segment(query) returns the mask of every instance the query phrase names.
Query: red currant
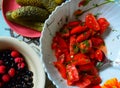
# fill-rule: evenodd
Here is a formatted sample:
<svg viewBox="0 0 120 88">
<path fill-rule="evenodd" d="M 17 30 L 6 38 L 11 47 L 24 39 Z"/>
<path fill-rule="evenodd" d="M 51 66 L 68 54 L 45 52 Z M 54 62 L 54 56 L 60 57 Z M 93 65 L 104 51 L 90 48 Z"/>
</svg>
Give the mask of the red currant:
<svg viewBox="0 0 120 88">
<path fill-rule="evenodd" d="M 11 53 L 11 56 L 14 57 L 18 57 L 20 55 L 18 51 L 13 50 Z"/>
<path fill-rule="evenodd" d="M 15 69 L 14 68 L 10 68 L 8 72 L 8 74 L 11 76 L 9 77 L 14 77 L 15 75 Z"/>
<path fill-rule="evenodd" d="M 4 82 L 8 82 L 10 80 L 10 76 L 8 74 L 4 74 L 2 77 L 2 79 Z"/>
<path fill-rule="evenodd" d="M 6 67 L 3 65 L 1 65 L 0 68 L 0 74 L 4 74 L 6 70 Z"/>
</svg>

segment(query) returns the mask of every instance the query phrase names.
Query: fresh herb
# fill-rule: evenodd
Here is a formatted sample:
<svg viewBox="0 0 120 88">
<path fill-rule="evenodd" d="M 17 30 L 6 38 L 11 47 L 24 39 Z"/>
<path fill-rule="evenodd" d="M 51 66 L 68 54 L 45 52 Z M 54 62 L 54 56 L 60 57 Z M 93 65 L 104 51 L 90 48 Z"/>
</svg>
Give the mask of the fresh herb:
<svg viewBox="0 0 120 88">
<path fill-rule="evenodd" d="M 106 4 L 110 3 L 114 3 L 116 1 L 114 0 L 106 0 L 102 3 L 98 4 L 93 4 L 93 7 L 92 7 L 88 9 L 83 11 L 79 9 L 79 10 L 76 11 L 78 12 L 75 11 L 74 15 L 78 17 L 79 16 L 80 16 L 86 12 L 93 9 L 97 7 L 99 7 Z M 88 0 L 90 1 L 92 0 Z M 87 2 L 87 4 L 88 4 L 88 3 Z"/>
<path fill-rule="evenodd" d="M 98 62 L 96 66 L 99 70 L 100 68 L 103 64 L 102 62 Z"/>
<path fill-rule="evenodd" d="M 73 45 L 74 52 L 75 54 L 79 52 L 79 47 L 77 45 Z"/>
</svg>

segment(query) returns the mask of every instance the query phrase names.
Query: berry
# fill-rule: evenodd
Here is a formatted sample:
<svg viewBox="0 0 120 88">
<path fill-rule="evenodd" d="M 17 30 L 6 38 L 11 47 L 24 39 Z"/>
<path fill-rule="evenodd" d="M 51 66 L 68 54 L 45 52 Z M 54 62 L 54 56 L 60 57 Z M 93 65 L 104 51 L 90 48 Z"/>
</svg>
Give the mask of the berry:
<svg viewBox="0 0 120 88">
<path fill-rule="evenodd" d="M 6 67 L 3 65 L 1 65 L 0 68 L 0 74 L 4 74 L 6 70 Z"/>
<path fill-rule="evenodd" d="M 11 56 L 14 57 L 18 57 L 19 56 L 19 52 L 18 52 L 14 50 L 11 52 Z"/>
<path fill-rule="evenodd" d="M 23 69 L 25 67 L 25 63 L 23 61 L 22 63 L 18 63 L 18 68 L 19 68 Z"/>
<path fill-rule="evenodd" d="M 4 82 L 8 82 L 10 80 L 10 76 L 8 74 L 4 74 L 2 77 L 2 79 Z"/>
<path fill-rule="evenodd" d="M 23 58 L 19 57 L 17 57 L 14 59 L 15 63 L 19 63 L 23 61 Z"/>
<path fill-rule="evenodd" d="M 2 88 L 3 82 L 0 82 L 0 88 Z"/>
<path fill-rule="evenodd" d="M 29 70 L 28 66 L 27 66 L 23 56 L 18 52 L 14 50 L 9 50 L 9 49 L 7 50 L 1 50 L 0 53 L 0 88 L 33 88 L 34 84 L 33 83 L 33 72 Z M 17 80 L 19 81 L 16 81 Z"/>
<path fill-rule="evenodd" d="M 14 77 L 15 75 L 15 69 L 14 68 L 10 68 L 8 72 L 8 74 L 11 76 L 9 77 Z"/>
<path fill-rule="evenodd" d="M 4 64 L 3 63 L 2 59 L 1 61 L 0 59 L 0 65 Z"/>
</svg>

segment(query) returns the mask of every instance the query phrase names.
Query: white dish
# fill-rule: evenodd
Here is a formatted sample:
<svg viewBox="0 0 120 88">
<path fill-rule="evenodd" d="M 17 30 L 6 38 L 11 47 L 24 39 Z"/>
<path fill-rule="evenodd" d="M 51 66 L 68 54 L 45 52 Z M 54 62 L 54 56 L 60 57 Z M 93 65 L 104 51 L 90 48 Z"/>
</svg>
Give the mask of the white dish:
<svg viewBox="0 0 120 88">
<path fill-rule="evenodd" d="M 71 0 L 70 2 L 68 1 L 67 3 L 63 4 L 57 8 L 56 9 L 50 16 L 48 20 L 46 20 L 45 24 L 43 32 L 42 30 L 42 35 L 40 40 L 41 44 L 41 51 L 42 59 L 44 63 L 44 66 L 49 78 L 51 79 L 56 86 L 58 88 L 76 88 L 78 87 L 68 86 L 66 81 L 61 77 L 57 69 L 54 67 L 53 62 L 54 61 L 56 61 L 56 59 L 51 48 L 52 39 L 55 35 L 55 34 L 63 25 L 64 24 L 75 19 L 73 16 L 73 12 L 78 9 L 79 9 L 78 5 L 78 3 L 81 1 L 79 0 Z M 83 20 L 86 14 L 90 12 L 91 13 L 95 14 L 100 13 L 100 17 L 105 17 L 110 23 L 110 27 L 111 31 L 105 31 L 107 32 L 103 35 L 107 50 L 107 58 L 111 59 L 112 60 L 120 59 L 120 23 L 119 25 L 120 19 L 120 14 L 119 10 L 120 8 L 117 4 L 113 3 L 109 3 L 105 5 L 103 5 L 101 6 L 91 10 L 83 14 L 83 15 L 79 18 Z M 110 67 L 100 72 L 100 75 L 102 79 L 102 84 L 107 80 L 114 77 L 118 78 L 120 81 L 120 75 L 119 77 L 120 71 L 120 69 L 114 67 Z M 106 0 L 91 0 L 91 1 L 87 6 L 83 7 L 80 8 L 80 9 L 85 10 L 92 7 L 94 3 L 95 4 L 99 4 Z M 68 19 L 68 21 L 65 20 Z"/>
<path fill-rule="evenodd" d="M 33 72 L 33 79 L 34 87 L 32 88 L 44 88 L 45 86 L 45 72 L 44 70 L 40 59 L 36 52 L 27 44 L 25 42 L 17 40 L 17 39 L 10 37 L 0 37 L 0 50 L 5 49 L 14 49 L 21 53 L 25 58 L 26 61 L 28 65 L 28 68 L 31 69 L 29 70 Z"/>
</svg>

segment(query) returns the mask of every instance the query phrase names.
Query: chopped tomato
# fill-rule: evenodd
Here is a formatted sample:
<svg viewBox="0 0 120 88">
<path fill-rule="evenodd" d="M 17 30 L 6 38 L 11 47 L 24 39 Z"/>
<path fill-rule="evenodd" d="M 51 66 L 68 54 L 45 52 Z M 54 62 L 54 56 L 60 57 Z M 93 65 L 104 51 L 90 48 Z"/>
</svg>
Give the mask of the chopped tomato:
<svg viewBox="0 0 120 88">
<path fill-rule="evenodd" d="M 78 53 L 80 54 L 76 54 L 73 59 L 72 64 L 77 65 L 83 65 L 87 64 L 91 62 L 89 58 L 89 57 L 84 54 Z"/>
<path fill-rule="evenodd" d="M 54 65 L 58 70 L 61 74 L 61 75 L 65 80 L 66 78 L 66 68 L 65 67 L 62 63 L 58 62 L 55 62 L 53 63 Z"/>
<path fill-rule="evenodd" d="M 79 35 L 78 36 L 76 40 L 76 42 L 81 42 L 88 39 L 90 37 L 91 33 L 91 31 L 89 30 Z"/>
<path fill-rule="evenodd" d="M 70 34 L 82 33 L 83 32 L 87 30 L 87 28 L 88 27 L 79 25 L 71 29 Z"/>
<path fill-rule="evenodd" d="M 82 78 L 82 81 L 80 81 L 76 82 L 76 85 L 81 88 L 88 88 L 87 85 L 88 87 L 91 83 L 91 81 L 90 80 L 86 78 Z"/>
<path fill-rule="evenodd" d="M 102 35 L 109 26 L 111 24 L 104 18 L 100 18 L 99 17 L 98 22 L 100 26 L 100 32 Z"/>
<path fill-rule="evenodd" d="M 92 37 L 91 40 L 94 47 L 99 47 L 99 46 L 104 44 L 104 40 L 100 37 Z"/>
<path fill-rule="evenodd" d="M 91 81 L 91 85 L 99 85 L 101 82 L 101 78 L 97 75 L 85 75 L 85 78 L 89 79 Z"/>
<path fill-rule="evenodd" d="M 74 82 L 79 80 L 79 74 L 77 68 L 76 69 L 75 65 L 70 65 L 70 64 L 66 66 L 67 78 L 67 80 L 70 86 L 70 82 L 71 83 L 73 84 Z"/>
<path fill-rule="evenodd" d="M 67 26 L 69 27 L 73 27 L 72 28 L 77 26 L 81 24 L 81 21 L 72 21 L 70 22 L 69 22 Z"/>
<path fill-rule="evenodd" d="M 85 19 L 86 23 L 86 24 L 88 27 L 89 28 L 94 30 L 95 31 L 99 31 L 100 29 L 100 27 L 97 21 L 97 20 L 94 15 L 90 13 L 90 14 L 87 15 Z"/>
<path fill-rule="evenodd" d="M 79 69 L 78 67 L 79 71 L 89 71 L 95 66 L 91 63 L 90 63 L 83 65 L 79 66 Z"/>
<path fill-rule="evenodd" d="M 53 38 L 53 42 L 51 46 L 51 47 L 55 52 L 56 60 L 58 61 L 54 62 L 54 65 L 58 70 L 62 77 L 66 80 L 68 85 L 73 86 L 77 86 L 81 88 L 100 88 L 99 84 L 101 83 L 101 79 L 99 75 L 99 71 L 97 67 L 97 63 L 102 63 L 103 60 L 104 62 L 104 53 L 102 50 L 104 49 L 100 46 L 102 45 L 106 45 L 104 44 L 104 40 L 101 35 L 106 30 L 109 25 L 109 22 L 104 18 L 100 18 L 97 20 L 94 15 L 90 13 L 90 14 L 87 15 L 85 19 L 85 22 L 81 22 L 80 20 L 76 21 L 72 21 L 62 27 L 59 32 L 57 32 L 55 37 Z M 76 15 L 76 16 L 81 14 L 83 12 L 80 10 L 78 10 L 73 14 Z"/>
<path fill-rule="evenodd" d="M 82 42 L 81 42 L 79 46 L 81 53 L 86 53 L 90 52 L 92 47 L 92 43 L 91 40 L 86 40 Z"/>
<path fill-rule="evenodd" d="M 104 54 L 102 50 L 99 49 L 95 51 L 95 59 L 99 61 L 103 61 L 104 59 Z"/>
<path fill-rule="evenodd" d="M 74 52 L 74 46 L 76 46 L 76 37 L 77 36 L 73 35 L 71 36 L 70 37 L 70 48 L 69 46 L 70 54 L 71 56 L 75 54 L 77 52 Z"/>
</svg>

